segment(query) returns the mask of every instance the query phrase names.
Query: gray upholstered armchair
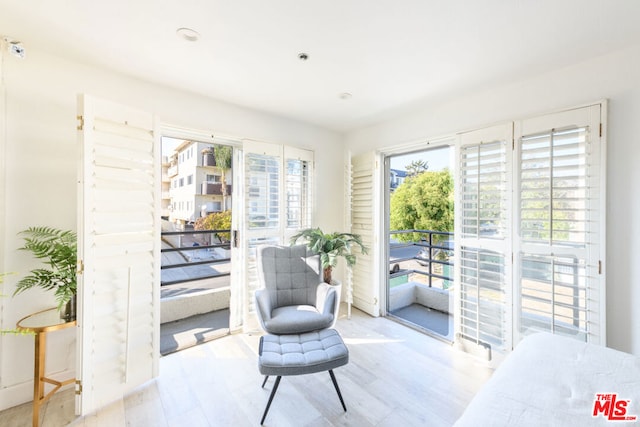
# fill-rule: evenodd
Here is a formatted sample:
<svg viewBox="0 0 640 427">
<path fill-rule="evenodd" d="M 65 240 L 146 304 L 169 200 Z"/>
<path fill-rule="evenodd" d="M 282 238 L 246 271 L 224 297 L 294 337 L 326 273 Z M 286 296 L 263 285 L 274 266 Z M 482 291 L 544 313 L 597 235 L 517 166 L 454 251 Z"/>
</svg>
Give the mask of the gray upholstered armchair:
<svg viewBox="0 0 640 427">
<path fill-rule="evenodd" d="M 322 281 L 319 257 L 310 253 L 305 245 L 295 246 L 262 246 L 257 248 L 257 265 L 260 288 L 255 293 L 257 314 L 262 328 L 270 334 L 296 334 L 329 328 L 335 324 L 337 295 L 335 289 Z"/>
</svg>

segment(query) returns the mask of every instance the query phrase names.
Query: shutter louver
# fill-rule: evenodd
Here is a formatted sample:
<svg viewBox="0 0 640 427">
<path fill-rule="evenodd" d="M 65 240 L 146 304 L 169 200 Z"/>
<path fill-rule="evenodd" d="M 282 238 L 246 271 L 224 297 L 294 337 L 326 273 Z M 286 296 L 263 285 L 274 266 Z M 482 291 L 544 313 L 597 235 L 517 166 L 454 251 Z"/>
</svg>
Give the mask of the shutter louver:
<svg viewBox="0 0 640 427">
<path fill-rule="evenodd" d="M 505 296 L 506 279 L 505 279 L 504 256 L 496 252 L 467 248 L 461 249 L 461 333 L 463 337 L 477 343 L 489 344 L 493 348 L 504 349 L 506 316 L 504 307 L 506 303 Z"/>
<path fill-rule="evenodd" d="M 586 137 L 587 129 L 583 127 L 559 131 L 553 130 L 543 133 L 521 137 L 521 237 L 523 242 L 580 247 L 584 247 L 587 241 L 588 201 L 586 171 Z"/>
<path fill-rule="evenodd" d="M 523 331 L 532 330 L 545 331 L 574 337 L 586 342 L 588 304 L 587 269 L 584 261 L 573 257 L 564 257 L 523 254 L 521 261 L 521 327 Z"/>
<path fill-rule="evenodd" d="M 462 179 L 462 237 L 503 238 L 506 234 L 505 212 L 507 203 L 505 190 L 506 182 L 505 157 L 505 142 L 494 142 L 462 147 L 461 167 Z"/>
</svg>

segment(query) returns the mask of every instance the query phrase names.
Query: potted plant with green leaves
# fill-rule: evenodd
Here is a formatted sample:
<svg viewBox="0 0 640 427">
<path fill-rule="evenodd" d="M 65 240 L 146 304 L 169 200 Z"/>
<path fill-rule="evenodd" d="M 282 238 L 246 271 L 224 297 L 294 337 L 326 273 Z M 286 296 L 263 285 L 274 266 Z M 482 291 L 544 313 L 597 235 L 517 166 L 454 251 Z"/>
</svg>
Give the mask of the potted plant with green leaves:
<svg viewBox="0 0 640 427">
<path fill-rule="evenodd" d="M 300 239 L 304 240 L 308 248 L 314 253 L 319 255 L 322 268 L 324 281 L 329 284 L 333 284 L 332 271 L 337 265 L 339 258 L 344 258 L 349 267 L 353 267 L 356 263 L 357 258 L 352 252 L 352 247 L 357 246 L 362 254 L 367 254 L 368 250 L 358 234 L 334 232 L 335 233 L 325 233 L 319 228 L 309 228 L 300 231 L 291 238 L 291 245 L 296 244 Z"/>
<path fill-rule="evenodd" d="M 68 321 L 75 319 L 75 307 L 77 288 L 76 266 L 77 260 L 77 237 L 75 232 L 68 230 L 62 230 L 50 227 L 31 227 L 20 232 L 24 240 L 24 246 L 18 249 L 31 252 L 35 258 L 42 260 L 48 268 L 42 267 L 31 270 L 29 274 L 17 282 L 14 296 L 30 288 L 39 287 L 45 290 L 53 290 L 62 318 Z"/>
</svg>

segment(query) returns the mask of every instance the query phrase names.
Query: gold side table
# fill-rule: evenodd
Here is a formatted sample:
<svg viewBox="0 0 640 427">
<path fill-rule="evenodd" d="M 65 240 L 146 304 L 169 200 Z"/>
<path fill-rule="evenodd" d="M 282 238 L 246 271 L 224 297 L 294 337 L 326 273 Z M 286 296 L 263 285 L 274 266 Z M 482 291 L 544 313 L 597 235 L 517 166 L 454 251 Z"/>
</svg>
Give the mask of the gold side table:
<svg viewBox="0 0 640 427">
<path fill-rule="evenodd" d="M 48 332 L 59 330 L 71 327 L 76 325 L 76 321 L 67 321 L 60 318 L 60 314 L 57 308 L 51 308 L 28 315 L 17 322 L 17 329 L 35 333 L 34 387 L 33 410 L 33 427 L 39 427 L 39 414 L 41 405 L 47 401 L 52 395 L 62 387 L 75 381 L 75 377 L 64 381 L 54 380 L 45 376 L 46 347 L 46 336 Z M 45 394 L 45 382 L 54 386 L 52 390 Z"/>
</svg>

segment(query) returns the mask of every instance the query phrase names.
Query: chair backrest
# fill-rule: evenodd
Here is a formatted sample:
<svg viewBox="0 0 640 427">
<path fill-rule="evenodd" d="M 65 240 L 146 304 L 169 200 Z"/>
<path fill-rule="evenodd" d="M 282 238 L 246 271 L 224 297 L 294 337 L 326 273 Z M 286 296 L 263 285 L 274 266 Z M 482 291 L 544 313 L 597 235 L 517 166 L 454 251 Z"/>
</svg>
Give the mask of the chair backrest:
<svg viewBox="0 0 640 427">
<path fill-rule="evenodd" d="M 257 248 L 257 263 L 260 285 L 268 291 L 273 308 L 291 305 L 314 305 L 316 298 L 317 287 L 321 282 L 320 256 L 311 253 L 304 244 L 294 246 L 261 246 Z"/>
</svg>

